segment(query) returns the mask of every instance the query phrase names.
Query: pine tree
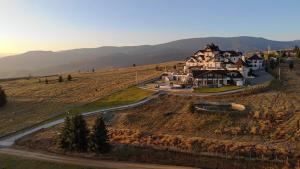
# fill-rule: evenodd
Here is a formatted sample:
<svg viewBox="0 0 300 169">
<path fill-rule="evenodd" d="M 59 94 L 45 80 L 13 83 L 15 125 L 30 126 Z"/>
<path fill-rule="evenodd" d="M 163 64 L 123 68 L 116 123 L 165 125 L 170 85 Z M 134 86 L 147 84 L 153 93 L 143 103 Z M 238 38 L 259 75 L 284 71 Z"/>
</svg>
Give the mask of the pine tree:
<svg viewBox="0 0 300 169">
<path fill-rule="evenodd" d="M 157 67 L 156 65 L 155 70 L 158 71 L 159 69 L 158 65 Z"/>
<path fill-rule="evenodd" d="M 74 150 L 82 152 L 86 151 L 88 147 L 88 135 L 89 131 L 88 131 L 86 123 L 82 115 L 80 114 L 75 116 L 74 116 L 71 121 L 71 129 L 72 135 L 71 133 L 72 146 L 72 150 Z"/>
<path fill-rule="evenodd" d="M 294 63 L 295 62 L 291 61 L 289 63 L 289 68 L 292 70 L 294 67 Z"/>
<path fill-rule="evenodd" d="M 194 103 L 192 101 L 189 105 L 189 109 L 190 113 L 195 113 L 196 110 L 195 109 Z"/>
<path fill-rule="evenodd" d="M 72 135 L 71 124 L 71 120 L 69 116 L 68 115 L 65 119 L 64 124 L 64 126 L 62 130 L 61 134 L 59 138 L 59 145 L 62 149 L 66 150 L 70 150 L 72 149 L 71 145 L 72 147 Z"/>
<path fill-rule="evenodd" d="M 7 102 L 7 98 L 4 90 L 0 87 L 0 107 L 1 107 L 5 106 Z"/>
<path fill-rule="evenodd" d="M 269 65 L 270 63 L 270 68 L 273 69 L 277 68 L 276 67 L 276 62 L 275 64 L 273 60 L 270 60 Z"/>
<path fill-rule="evenodd" d="M 62 76 L 59 76 L 59 77 L 58 81 L 61 82 L 63 82 L 63 80 Z"/>
<path fill-rule="evenodd" d="M 90 137 L 90 148 L 91 150 L 96 152 L 97 153 L 107 153 L 109 152 L 111 147 L 110 147 L 108 135 L 107 133 L 108 133 L 103 119 L 100 115 L 99 117 L 97 117 L 95 124 L 93 128 L 92 133 Z"/>
<path fill-rule="evenodd" d="M 72 79 L 72 77 L 69 73 L 68 77 L 68 81 L 71 81 Z"/>
</svg>

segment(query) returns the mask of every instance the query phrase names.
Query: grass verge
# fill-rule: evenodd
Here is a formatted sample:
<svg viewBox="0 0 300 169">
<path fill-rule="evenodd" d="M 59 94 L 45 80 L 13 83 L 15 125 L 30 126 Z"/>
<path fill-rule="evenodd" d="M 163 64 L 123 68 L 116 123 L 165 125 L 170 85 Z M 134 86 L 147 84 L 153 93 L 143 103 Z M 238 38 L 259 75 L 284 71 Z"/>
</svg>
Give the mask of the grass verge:
<svg viewBox="0 0 300 169">
<path fill-rule="evenodd" d="M 72 165 L 59 163 L 55 163 L 38 160 L 35 160 L 27 158 L 13 156 L 4 154 L 0 154 L 0 168 L 3 169 L 82 169 L 87 167 Z M 88 168 L 92 169 L 91 167 Z"/>
<path fill-rule="evenodd" d="M 225 86 L 217 88 L 203 87 L 198 88 L 194 89 L 194 92 L 199 93 L 213 93 L 222 92 L 235 90 L 243 88 L 243 86 L 234 86 L 228 85 L 230 86 Z"/>
<path fill-rule="evenodd" d="M 72 114 L 80 113 L 85 112 L 94 111 L 99 109 L 108 108 L 125 105 L 129 104 L 134 103 L 147 97 L 153 94 L 155 92 L 147 90 L 138 88 L 139 87 L 129 87 L 129 88 L 119 91 L 108 96 L 104 98 L 87 104 L 80 107 L 74 108 L 69 111 Z"/>
</svg>

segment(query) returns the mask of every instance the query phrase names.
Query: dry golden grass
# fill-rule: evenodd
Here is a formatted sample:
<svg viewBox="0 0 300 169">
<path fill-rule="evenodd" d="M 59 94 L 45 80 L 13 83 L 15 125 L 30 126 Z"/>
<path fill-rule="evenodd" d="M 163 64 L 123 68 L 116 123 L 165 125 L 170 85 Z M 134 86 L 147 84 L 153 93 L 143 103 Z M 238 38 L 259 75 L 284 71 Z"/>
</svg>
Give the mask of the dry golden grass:
<svg viewBox="0 0 300 169">
<path fill-rule="evenodd" d="M 186 97 L 170 95 L 162 96 L 142 106 L 119 112 L 110 124 L 110 134 L 112 142 L 132 145 L 147 146 L 158 148 L 172 148 L 180 151 L 218 153 L 224 154 L 226 152 L 233 156 L 239 155 L 249 156 L 250 151 L 252 156 L 261 159 L 272 159 L 276 153 L 277 158 L 285 159 L 289 156 L 295 159 L 300 159 L 300 131 L 297 124 L 300 119 L 300 100 L 299 96 L 300 90 L 300 64 L 298 60 L 293 71 L 289 70 L 287 64 L 282 64 L 282 69 L 283 87 L 278 90 L 271 90 L 261 93 L 244 96 L 235 95 L 231 97 L 214 97 L 208 98 Z M 193 113 L 189 112 L 189 103 L 204 100 L 234 102 L 246 105 L 250 111 L 238 114 L 226 113 L 221 114 L 215 113 Z M 45 137 L 41 136 L 38 140 L 31 137 L 29 142 L 38 142 L 50 134 L 49 132 L 58 132 L 54 129 L 43 133 Z M 91 126 L 93 118 L 91 118 L 89 123 Z"/>
<path fill-rule="evenodd" d="M 56 126 L 55 128 L 34 134 L 30 137 L 18 141 L 18 146 L 15 148 L 26 148 L 33 150 L 44 151 L 88 158 L 96 158 L 126 161 L 143 162 L 176 165 L 191 166 L 199 168 L 222 168 L 226 169 L 237 168 L 277 169 L 281 168 L 285 164 L 279 161 L 275 162 L 242 160 L 243 156 L 249 156 L 249 150 L 254 148 L 258 153 L 251 156 L 254 157 L 264 154 L 264 160 L 268 159 L 271 151 L 261 144 L 255 145 L 251 143 L 245 142 L 235 145 L 233 141 L 225 141 L 214 139 L 208 139 L 197 137 L 192 137 L 178 136 L 163 134 L 154 134 L 142 132 L 135 130 L 117 129 L 109 128 L 109 134 L 112 147 L 112 151 L 104 156 L 100 155 L 95 156 L 93 153 L 88 153 L 66 152 L 58 148 L 57 143 L 60 126 Z M 217 156 L 205 156 L 209 153 L 215 155 L 214 151 L 220 153 L 228 151 L 228 158 L 220 158 Z M 205 155 L 196 154 L 201 151 L 210 151 Z M 235 160 L 229 157 L 237 157 L 237 151 L 240 158 Z M 93 124 L 92 120 L 89 120 L 89 127 Z M 284 158 L 282 154 L 278 158 Z"/>
<path fill-rule="evenodd" d="M 147 65 L 145 66 L 140 66 L 128 68 L 124 68 L 104 70 L 100 70 L 93 73 L 71 73 L 73 80 L 71 81 L 67 81 L 67 74 L 63 74 L 64 80 L 62 83 L 58 83 L 58 76 L 47 77 L 49 84 L 45 84 L 45 78 L 40 78 L 41 82 L 39 84 L 39 78 L 23 79 L 8 81 L 1 81 L 0 84 L 5 90 L 8 96 L 8 105 L 0 109 L 0 136 L 4 134 L 16 131 L 64 113 L 67 110 L 71 108 L 80 106 L 102 98 L 110 94 L 115 91 L 125 88 L 136 83 L 136 72 L 138 72 L 138 81 L 141 82 L 158 76 L 161 72 L 155 70 L 156 65 Z M 172 65 L 175 63 L 174 62 L 159 64 L 161 65 Z"/>
<path fill-rule="evenodd" d="M 256 144 L 271 145 L 275 149 L 279 148 L 286 152 L 290 151 L 295 153 L 295 156 L 300 157 L 300 142 L 298 123 L 300 122 L 300 68 L 300 62 L 297 59 L 294 70 L 289 70 L 288 64 L 281 64 L 283 83 L 283 87 L 279 90 L 272 90 L 261 93 L 244 96 L 225 97 L 203 98 L 184 97 L 167 95 L 159 98 L 144 106 L 128 110 L 119 113 L 111 125 L 117 129 L 122 129 L 139 130 L 143 132 L 149 132 L 159 134 L 166 134 L 202 137 L 209 139 L 216 139 L 229 141 L 233 140 L 238 143 L 245 142 Z M 225 113 L 225 114 L 190 113 L 188 109 L 189 103 L 209 99 L 215 101 L 234 102 L 246 105 L 250 109 L 248 113 L 236 114 Z"/>
</svg>

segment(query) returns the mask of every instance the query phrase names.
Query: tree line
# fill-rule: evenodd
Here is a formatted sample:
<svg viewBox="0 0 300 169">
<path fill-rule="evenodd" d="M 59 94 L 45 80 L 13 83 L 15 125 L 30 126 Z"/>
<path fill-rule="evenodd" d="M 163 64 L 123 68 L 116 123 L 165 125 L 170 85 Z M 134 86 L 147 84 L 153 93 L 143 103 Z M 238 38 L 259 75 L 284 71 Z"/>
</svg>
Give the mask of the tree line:
<svg viewBox="0 0 300 169">
<path fill-rule="evenodd" d="M 295 46 L 293 50 L 296 56 L 296 57 L 300 58 L 300 48 L 297 46 Z"/>
<path fill-rule="evenodd" d="M 5 92 L 4 89 L 2 89 L 1 85 L 0 87 L 0 107 L 2 107 L 6 105 L 7 101 L 7 97 Z"/>
<path fill-rule="evenodd" d="M 93 127 L 91 132 L 87 127 L 87 125 L 82 115 L 78 114 L 79 115 L 72 116 L 68 116 L 66 117 L 64 122 L 64 126 L 62 129 L 59 139 L 59 147 L 66 151 L 73 151 L 84 152 L 89 151 L 99 153 L 107 153 L 110 151 L 111 147 L 109 143 L 108 132 L 106 128 L 106 126 L 102 117 L 98 116 Z"/>
<path fill-rule="evenodd" d="M 60 83 L 64 81 L 63 76 L 60 75 L 58 78 L 58 82 L 60 82 Z M 73 77 L 69 74 L 67 77 L 68 82 L 69 81 L 72 81 Z M 44 84 L 48 84 L 49 82 L 48 78 L 46 77 L 44 82 L 46 83 Z M 39 83 L 41 83 L 41 79 L 39 79 Z"/>
</svg>

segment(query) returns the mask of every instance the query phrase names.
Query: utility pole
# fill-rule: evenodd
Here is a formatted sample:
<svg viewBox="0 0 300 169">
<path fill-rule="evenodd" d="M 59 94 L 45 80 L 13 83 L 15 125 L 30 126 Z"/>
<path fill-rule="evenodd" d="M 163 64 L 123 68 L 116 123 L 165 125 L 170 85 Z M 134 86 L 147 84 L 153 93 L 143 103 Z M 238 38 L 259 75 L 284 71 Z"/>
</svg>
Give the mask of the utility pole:
<svg viewBox="0 0 300 169">
<path fill-rule="evenodd" d="M 279 78 L 279 80 L 281 80 L 281 76 L 280 78 L 281 75 L 281 71 L 280 66 L 278 71 L 280 72 L 278 72 Z"/>
<path fill-rule="evenodd" d="M 136 84 L 138 84 L 138 72 L 136 70 Z"/>
</svg>

